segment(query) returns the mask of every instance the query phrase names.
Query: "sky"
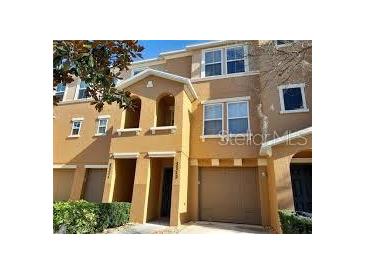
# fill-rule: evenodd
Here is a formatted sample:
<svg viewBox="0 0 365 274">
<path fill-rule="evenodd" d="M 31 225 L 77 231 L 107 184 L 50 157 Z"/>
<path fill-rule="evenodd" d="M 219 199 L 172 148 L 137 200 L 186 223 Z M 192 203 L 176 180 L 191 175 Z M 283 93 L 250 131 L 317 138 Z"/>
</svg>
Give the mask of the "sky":
<svg viewBox="0 0 365 274">
<path fill-rule="evenodd" d="M 210 40 L 139 40 L 139 44 L 145 47 L 143 48 L 146 48 L 142 51 L 142 55 L 143 59 L 148 59 L 158 57 L 161 52 L 183 49 L 188 45 L 207 42 Z M 136 59 L 139 60 L 141 59 Z"/>
</svg>

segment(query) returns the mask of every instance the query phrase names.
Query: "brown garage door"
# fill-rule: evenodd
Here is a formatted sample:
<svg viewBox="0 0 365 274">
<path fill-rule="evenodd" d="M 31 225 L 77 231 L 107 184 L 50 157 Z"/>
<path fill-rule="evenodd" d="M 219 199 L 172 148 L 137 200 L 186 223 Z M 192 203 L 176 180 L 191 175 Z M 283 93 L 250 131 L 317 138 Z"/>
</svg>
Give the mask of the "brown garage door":
<svg viewBox="0 0 365 274">
<path fill-rule="evenodd" d="M 74 170 L 72 169 L 54 169 L 53 172 L 53 200 L 56 201 L 65 201 L 69 199 L 71 191 L 74 175 Z"/>
<path fill-rule="evenodd" d="M 261 224 L 261 218 L 259 192 L 259 187 L 257 181 L 257 168 L 200 168 L 200 175 L 199 199 L 200 211 L 200 220 L 252 224 Z"/>
<path fill-rule="evenodd" d="M 87 173 L 85 189 L 84 190 L 84 199 L 91 202 L 101 202 L 103 194 L 106 175 L 106 169 L 88 169 Z"/>
</svg>

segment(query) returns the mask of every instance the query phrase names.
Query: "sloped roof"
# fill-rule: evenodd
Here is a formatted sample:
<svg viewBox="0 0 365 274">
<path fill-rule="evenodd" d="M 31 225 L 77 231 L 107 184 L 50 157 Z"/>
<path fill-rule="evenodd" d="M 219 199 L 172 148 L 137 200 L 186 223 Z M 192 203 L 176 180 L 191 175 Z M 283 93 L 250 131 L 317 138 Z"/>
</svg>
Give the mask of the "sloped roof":
<svg viewBox="0 0 365 274">
<path fill-rule="evenodd" d="M 186 86 L 185 90 L 191 102 L 198 98 L 193 86 L 192 85 L 190 79 L 184 77 L 169 73 L 152 69 L 149 68 L 128 79 L 120 83 L 117 87 L 123 89 L 138 82 L 139 81 L 149 76 L 155 76 L 174 81 L 184 84 Z"/>
</svg>

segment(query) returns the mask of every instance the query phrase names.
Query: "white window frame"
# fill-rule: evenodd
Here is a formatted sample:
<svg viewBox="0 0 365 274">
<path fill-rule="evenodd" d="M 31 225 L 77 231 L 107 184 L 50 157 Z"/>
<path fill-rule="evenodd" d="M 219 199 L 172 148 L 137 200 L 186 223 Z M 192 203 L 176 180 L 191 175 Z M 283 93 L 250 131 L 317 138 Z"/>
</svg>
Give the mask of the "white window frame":
<svg viewBox="0 0 365 274">
<path fill-rule="evenodd" d="M 201 70 L 201 77 L 203 78 L 207 78 L 221 76 L 224 74 L 223 67 L 224 67 L 223 48 L 214 48 L 210 49 L 206 49 L 202 50 Z M 221 73 L 222 74 L 218 75 L 205 76 L 205 64 L 206 66 L 205 59 L 205 54 L 209 52 L 213 52 L 216 51 L 220 51 L 221 59 L 221 61 L 219 62 L 211 63 L 207 65 L 217 64 L 220 63 L 221 65 Z"/>
<path fill-rule="evenodd" d="M 226 105 L 226 116 L 227 132 L 229 136 L 229 137 L 242 136 L 247 136 L 251 134 L 250 121 L 250 114 L 249 101 L 247 100 L 240 100 L 242 101 L 227 102 Z M 246 133 L 240 133 L 230 134 L 229 131 L 229 120 L 232 119 L 244 119 L 242 118 L 247 118 L 248 122 L 248 129 Z M 247 105 L 247 116 L 238 117 L 230 118 L 229 115 L 229 105 L 233 104 L 237 104 L 239 103 L 246 103 Z"/>
<path fill-rule="evenodd" d="M 70 135 L 67 137 L 80 137 L 81 127 L 82 129 L 83 118 L 74 118 L 72 119 L 71 130 Z M 79 122 L 80 124 L 78 132 L 78 134 L 73 134 L 73 130 L 75 129 L 74 124 L 75 122 Z"/>
<path fill-rule="evenodd" d="M 109 117 L 98 117 L 97 128 L 95 136 L 101 136 L 106 135 L 107 130 L 108 126 Z M 102 120 L 106 120 L 105 129 L 105 133 L 101 133 L 100 130 L 100 126 L 101 128 L 100 124 Z"/>
<path fill-rule="evenodd" d="M 280 101 L 281 110 L 280 112 L 281 114 L 294 113 L 308 112 L 309 110 L 307 107 L 305 93 L 305 83 L 301 83 L 297 84 L 291 84 L 278 86 L 279 95 Z M 285 110 L 284 98 L 283 94 L 283 90 L 289 88 L 301 88 L 301 93 L 303 104 L 303 108 L 294 110 Z"/>
<path fill-rule="evenodd" d="M 74 100 L 82 101 L 83 100 L 88 100 L 92 97 L 90 96 L 89 96 L 85 98 L 78 99 L 80 89 L 80 85 L 82 81 L 81 79 L 80 79 L 77 84 L 76 90 L 74 98 Z"/>
<path fill-rule="evenodd" d="M 224 103 L 208 103 L 202 105 L 203 107 L 203 120 L 202 133 L 202 137 L 205 138 L 209 138 L 221 137 L 224 135 L 222 134 L 216 134 L 206 135 L 205 132 L 205 121 L 211 121 L 220 120 L 222 121 L 221 125 L 222 124 L 221 132 L 223 133 L 224 127 Z M 221 119 L 210 119 L 206 120 L 205 117 L 205 107 L 209 105 L 221 105 L 222 115 Z"/>
<path fill-rule="evenodd" d="M 232 44 L 227 46 L 205 49 L 204 48 L 201 52 L 201 79 L 218 79 L 238 76 L 242 76 L 246 75 L 250 73 L 249 66 L 248 49 L 248 45 L 246 44 Z M 243 47 L 244 49 L 244 58 L 245 70 L 244 72 L 240 72 L 227 74 L 227 49 L 233 48 L 237 48 L 235 47 Z M 221 52 L 221 75 L 219 75 L 205 76 L 205 53 L 208 52 L 214 51 L 218 51 L 219 49 Z"/>
<path fill-rule="evenodd" d="M 225 48 L 225 67 L 226 75 L 234 75 L 248 72 L 248 67 L 249 69 L 248 62 L 248 46 L 242 44 L 240 45 L 229 46 Z M 243 60 L 244 62 L 244 72 L 242 72 L 228 73 L 228 62 L 239 61 L 239 60 Z M 231 60 L 228 61 L 227 56 L 227 50 L 230 49 L 237 48 L 239 47 L 243 47 L 243 59 L 239 59 Z"/>
<path fill-rule="evenodd" d="M 63 92 L 63 96 L 61 100 L 62 102 L 66 100 L 66 93 L 68 89 L 68 85 L 69 84 L 65 83 L 65 91 Z M 55 90 L 54 93 L 54 95 L 57 95 L 57 90 Z"/>
</svg>

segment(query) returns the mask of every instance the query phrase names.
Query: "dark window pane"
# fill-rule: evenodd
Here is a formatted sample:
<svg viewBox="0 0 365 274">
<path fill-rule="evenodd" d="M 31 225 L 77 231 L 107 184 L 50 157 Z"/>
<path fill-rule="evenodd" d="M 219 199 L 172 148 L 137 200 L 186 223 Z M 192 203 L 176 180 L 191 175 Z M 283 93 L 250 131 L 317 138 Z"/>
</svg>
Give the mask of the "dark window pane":
<svg viewBox="0 0 365 274">
<path fill-rule="evenodd" d="M 217 63 L 217 64 L 206 65 L 205 68 L 205 76 L 221 75 L 221 63 Z"/>
<path fill-rule="evenodd" d="M 204 135 L 217 135 L 222 133 L 222 120 L 212 120 L 210 121 L 205 121 L 204 124 Z"/>
<path fill-rule="evenodd" d="M 304 107 L 303 104 L 303 100 L 300 86 L 296 88 L 291 88 L 283 89 L 283 94 L 284 104 L 285 110 L 292 110 L 301 109 Z"/>
<path fill-rule="evenodd" d="M 228 74 L 235 73 L 243 72 L 245 71 L 244 60 L 239 60 L 241 61 L 233 61 L 227 62 L 227 72 Z"/>
<path fill-rule="evenodd" d="M 248 132 L 248 118 L 240 118 L 236 119 L 229 119 L 228 123 L 229 131 L 230 134 L 244 134 Z"/>
</svg>

